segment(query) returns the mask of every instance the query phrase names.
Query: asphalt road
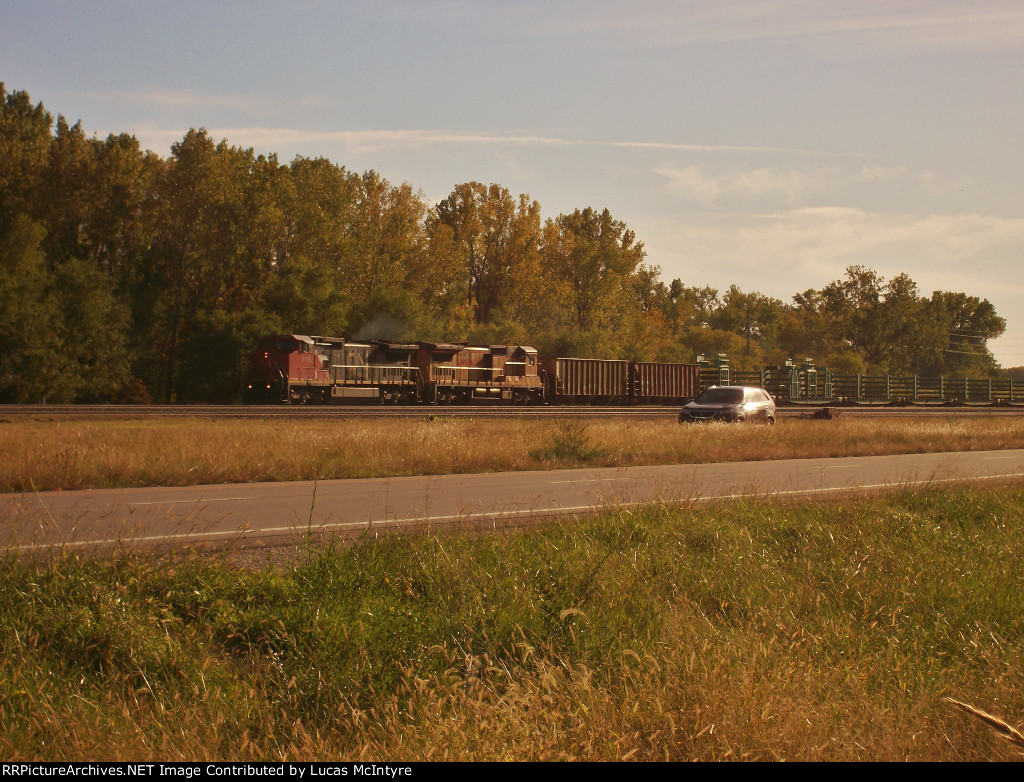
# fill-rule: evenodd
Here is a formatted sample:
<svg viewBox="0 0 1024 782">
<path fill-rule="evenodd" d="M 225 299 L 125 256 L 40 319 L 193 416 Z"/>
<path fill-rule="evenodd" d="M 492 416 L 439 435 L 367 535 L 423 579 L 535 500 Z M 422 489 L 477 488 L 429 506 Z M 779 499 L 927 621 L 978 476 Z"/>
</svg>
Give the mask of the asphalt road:
<svg viewBox="0 0 1024 782">
<path fill-rule="evenodd" d="M 1024 450 L 861 457 L 484 474 L 106 490 L 94 490 L 0 495 L 0 547 L 28 553 L 64 547 L 74 550 L 101 549 L 120 544 L 159 548 L 189 545 L 272 545 L 293 541 L 296 535 L 334 533 L 350 535 L 398 528 L 460 525 L 489 527 L 537 517 L 583 513 L 611 506 L 628 506 L 653 502 L 702 502 L 752 496 L 782 497 L 835 495 L 840 493 L 963 481 L 1001 481 L 1024 478 Z"/>
</svg>

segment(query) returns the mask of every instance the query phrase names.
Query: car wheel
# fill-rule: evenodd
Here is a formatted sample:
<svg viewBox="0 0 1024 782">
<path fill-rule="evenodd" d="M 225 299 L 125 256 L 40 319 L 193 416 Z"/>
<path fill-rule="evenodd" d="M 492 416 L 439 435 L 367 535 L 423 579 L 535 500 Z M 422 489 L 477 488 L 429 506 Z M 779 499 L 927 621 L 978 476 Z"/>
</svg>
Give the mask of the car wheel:
<svg viewBox="0 0 1024 782">
<path fill-rule="evenodd" d="M 768 415 L 770 416 L 766 416 L 765 423 L 769 426 L 774 426 L 775 422 L 775 420 L 774 416 Z"/>
</svg>

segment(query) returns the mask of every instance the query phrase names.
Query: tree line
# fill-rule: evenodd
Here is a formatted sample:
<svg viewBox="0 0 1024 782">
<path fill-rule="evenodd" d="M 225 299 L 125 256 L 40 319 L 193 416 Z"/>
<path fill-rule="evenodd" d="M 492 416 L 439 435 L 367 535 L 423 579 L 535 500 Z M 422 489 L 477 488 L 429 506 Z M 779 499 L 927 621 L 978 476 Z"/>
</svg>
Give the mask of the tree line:
<svg viewBox="0 0 1024 782">
<path fill-rule="evenodd" d="M 130 133 L 97 138 L 0 83 L 0 402 L 134 401 L 223 402 L 237 398 L 247 350 L 262 333 L 298 333 L 377 338 L 533 344 L 542 354 L 690 362 L 699 353 L 727 353 L 736 368 L 762 367 L 805 356 L 839 371 L 984 376 L 998 370 L 986 343 L 1006 327 L 989 302 L 963 293 L 937 292 L 926 298 L 906 274 L 886 280 L 870 269 L 851 266 L 843 279 L 798 294 L 786 302 L 733 286 L 727 291 L 663 281 L 636 234 L 607 210 L 588 207 L 544 219 L 537 201 L 496 184 L 461 183 L 436 206 L 406 183 L 394 185 L 373 171 L 356 173 L 323 158 L 298 157 L 286 164 L 191 129 L 164 158 L 143 149 Z"/>
</svg>

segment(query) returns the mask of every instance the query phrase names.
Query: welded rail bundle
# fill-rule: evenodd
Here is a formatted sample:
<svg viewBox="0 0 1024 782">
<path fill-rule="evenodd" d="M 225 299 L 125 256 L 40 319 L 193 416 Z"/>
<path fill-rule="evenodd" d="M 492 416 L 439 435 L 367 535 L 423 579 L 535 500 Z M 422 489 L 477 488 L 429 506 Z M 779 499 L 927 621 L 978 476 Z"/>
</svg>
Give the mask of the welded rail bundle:
<svg viewBox="0 0 1024 782">
<path fill-rule="evenodd" d="M 684 404 L 710 385 L 755 385 L 767 389 L 780 403 L 815 404 L 907 404 L 930 405 L 963 404 L 1024 404 L 1024 386 L 1007 379 L 934 378 L 835 374 L 808 361 L 801 367 L 791 363 L 754 372 L 732 372 L 722 355 L 714 363 L 702 359 L 692 364 L 561 357 L 543 359 L 533 347 L 522 345 L 473 345 L 429 342 L 407 343 L 383 340 L 353 341 L 342 338 L 296 335 L 276 335 L 263 338 L 249 357 L 241 392 L 247 404 L 342 404 L 349 403 L 467 405 L 498 401 L 514 405 L 556 404 L 585 405 Z"/>
</svg>

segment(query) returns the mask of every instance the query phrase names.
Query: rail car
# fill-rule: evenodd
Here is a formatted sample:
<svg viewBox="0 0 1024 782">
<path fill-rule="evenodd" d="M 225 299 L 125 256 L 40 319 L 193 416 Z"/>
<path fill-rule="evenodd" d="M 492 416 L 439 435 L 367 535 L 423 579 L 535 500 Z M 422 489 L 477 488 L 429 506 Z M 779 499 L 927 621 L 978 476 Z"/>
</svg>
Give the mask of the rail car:
<svg viewBox="0 0 1024 782">
<path fill-rule="evenodd" d="M 874 406 L 891 405 L 943 406 L 948 405 L 1024 405 L 1024 385 L 1007 378 L 979 378 L 852 374 L 833 373 L 829 368 L 817 368 L 808 358 L 801 367 L 789 361 L 782 366 L 770 367 L 754 372 L 731 372 L 719 361 L 717 366 L 703 366 L 702 371 L 706 381 L 718 382 L 724 371 L 726 381 L 744 385 L 755 385 L 766 388 L 779 402 L 797 404 L 822 404 Z"/>
<path fill-rule="evenodd" d="M 563 358 L 542 359 L 542 371 L 546 381 L 549 401 L 570 404 L 681 404 L 694 398 L 700 392 L 700 366 L 695 364 L 641 362 L 619 360 Z"/>
</svg>

